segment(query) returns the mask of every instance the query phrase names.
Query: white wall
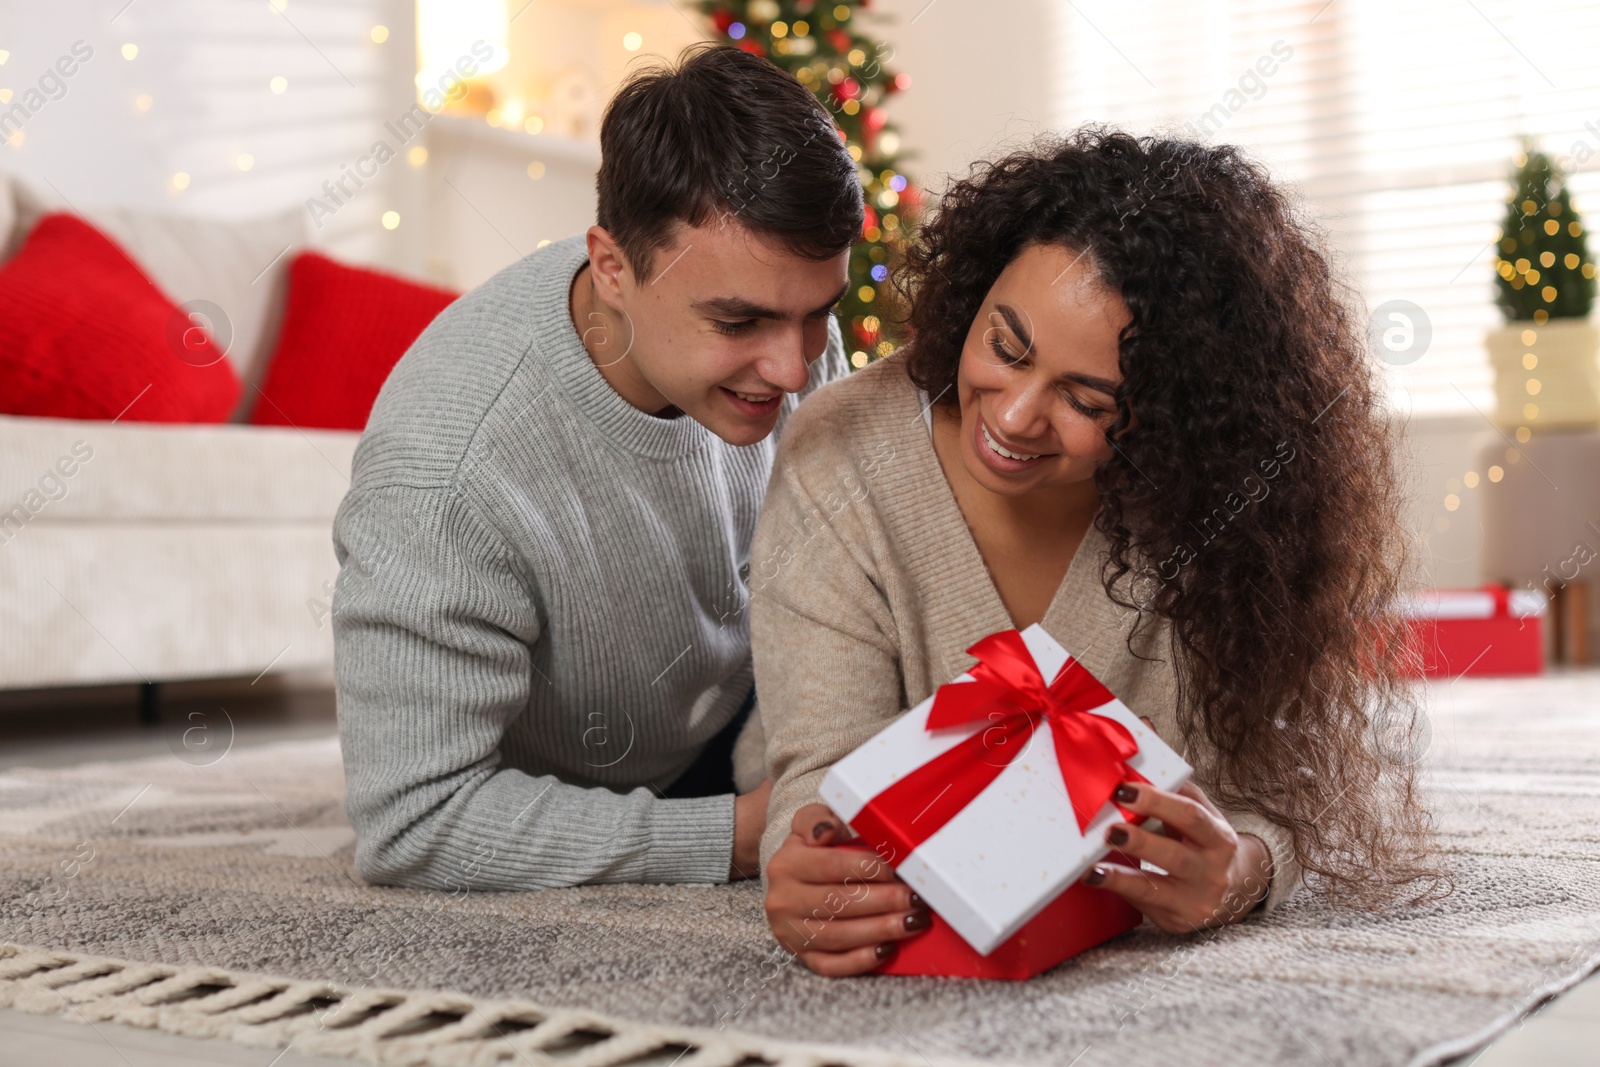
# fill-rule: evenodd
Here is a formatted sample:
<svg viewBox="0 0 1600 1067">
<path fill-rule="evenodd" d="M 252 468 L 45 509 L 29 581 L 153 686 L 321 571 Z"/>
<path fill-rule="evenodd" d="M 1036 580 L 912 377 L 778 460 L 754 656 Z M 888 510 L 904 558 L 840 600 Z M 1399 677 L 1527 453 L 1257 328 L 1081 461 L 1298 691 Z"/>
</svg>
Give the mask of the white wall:
<svg viewBox="0 0 1600 1067">
<path fill-rule="evenodd" d="M 427 273 L 440 284 L 463 291 L 477 286 L 499 270 L 529 254 L 541 244 L 583 232 L 593 222 L 595 211 L 595 179 L 599 162 L 599 147 L 589 142 L 491 127 L 479 120 L 442 115 L 432 119 L 428 132 L 430 157 L 426 172 L 430 249 Z"/>
<path fill-rule="evenodd" d="M 911 155 L 904 169 L 934 193 L 940 192 L 949 176 L 963 177 L 972 161 L 988 157 L 1047 130 L 1055 95 L 1051 64 L 1054 34 L 1047 31 L 1063 13 L 1059 0 L 883 0 L 879 0 L 861 23 L 893 49 L 890 67 L 911 75 L 911 88 L 890 98 L 888 113 L 901 134 L 902 150 Z"/>
<path fill-rule="evenodd" d="M 545 125 L 538 136 L 517 129 L 493 127 L 479 119 L 442 116 L 430 123 L 427 183 L 429 246 L 427 273 L 439 283 L 465 290 L 546 242 L 581 233 L 594 222 L 599 120 L 606 101 L 630 72 L 675 55 L 700 37 L 701 17 L 669 3 L 640 3 L 627 0 L 537 0 L 512 21 L 508 38 L 511 62 L 491 77 L 501 102 L 516 101 L 524 114 L 540 116 Z M 637 33 L 643 42 L 635 52 L 622 44 L 628 33 Z"/>
<path fill-rule="evenodd" d="M 1416 533 L 1419 566 L 1415 578 L 1423 585 L 1436 588 L 1458 588 L 1511 577 L 1485 573 L 1483 559 L 1482 491 L 1487 482 L 1485 471 L 1477 466 L 1485 448 L 1499 439 L 1499 434 L 1479 417 L 1470 415 L 1417 418 L 1405 425 L 1407 477 L 1410 500 L 1406 515 L 1409 527 Z M 1468 488 L 1465 475 L 1473 470 L 1478 476 L 1478 486 Z M 1453 495 L 1460 502 L 1454 511 L 1446 506 L 1446 498 Z"/>
</svg>

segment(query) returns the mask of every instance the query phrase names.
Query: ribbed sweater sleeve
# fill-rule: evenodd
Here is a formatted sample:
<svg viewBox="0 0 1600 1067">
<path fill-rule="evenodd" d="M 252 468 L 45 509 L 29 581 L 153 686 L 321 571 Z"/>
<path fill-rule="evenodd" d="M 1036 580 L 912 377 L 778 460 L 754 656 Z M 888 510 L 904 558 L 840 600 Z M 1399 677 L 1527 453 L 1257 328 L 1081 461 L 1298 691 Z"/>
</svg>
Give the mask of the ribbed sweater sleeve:
<svg viewBox="0 0 1600 1067">
<path fill-rule="evenodd" d="M 877 574 L 854 501 L 868 484 L 828 441 L 830 427 L 802 409 L 791 426 L 782 456 L 807 456 L 810 462 L 799 464 L 778 460 L 752 548 L 751 619 L 752 646 L 772 652 L 757 659 L 757 683 L 767 744 L 767 769 L 774 783 L 761 850 L 761 872 L 790 832 L 795 813 L 807 803 L 822 803 L 817 790 L 828 769 L 896 718 L 905 704 L 900 667 L 901 641 L 880 583 L 893 577 Z M 804 471 L 828 471 L 809 485 Z"/>
<path fill-rule="evenodd" d="M 530 649 L 541 639 L 533 595 L 502 539 L 452 487 L 389 485 L 351 492 L 337 513 L 333 538 L 341 567 L 334 618 L 341 743 L 345 758 L 347 811 L 358 831 L 357 873 L 374 883 L 444 890 L 526 890 L 594 882 L 726 882 L 733 840 L 733 796 L 665 800 L 641 785 L 625 793 L 568 784 L 551 775 L 535 775 L 501 765 L 499 746 L 509 722 L 526 710 L 533 671 Z"/>
</svg>

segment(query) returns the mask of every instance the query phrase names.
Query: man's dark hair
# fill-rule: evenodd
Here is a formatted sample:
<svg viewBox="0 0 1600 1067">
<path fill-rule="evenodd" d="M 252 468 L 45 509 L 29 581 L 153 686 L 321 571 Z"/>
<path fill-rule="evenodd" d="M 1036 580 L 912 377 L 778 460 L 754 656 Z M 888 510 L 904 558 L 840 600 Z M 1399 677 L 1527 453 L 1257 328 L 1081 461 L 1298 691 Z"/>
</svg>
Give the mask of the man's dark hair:
<svg viewBox="0 0 1600 1067">
<path fill-rule="evenodd" d="M 645 69 L 629 80 L 608 104 L 600 132 L 602 160 L 598 177 L 598 223 L 612 234 L 639 279 L 651 276 L 655 253 L 669 244 L 675 224 L 701 225 L 719 214 L 778 239 L 795 255 L 820 261 L 847 249 L 860 235 L 863 224 L 863 200 L 857 169 L 825 108 L 797 80 L 767 60 L 732 47 L 702 44 L 687 48 L 675 65 Z"/>
</svg>

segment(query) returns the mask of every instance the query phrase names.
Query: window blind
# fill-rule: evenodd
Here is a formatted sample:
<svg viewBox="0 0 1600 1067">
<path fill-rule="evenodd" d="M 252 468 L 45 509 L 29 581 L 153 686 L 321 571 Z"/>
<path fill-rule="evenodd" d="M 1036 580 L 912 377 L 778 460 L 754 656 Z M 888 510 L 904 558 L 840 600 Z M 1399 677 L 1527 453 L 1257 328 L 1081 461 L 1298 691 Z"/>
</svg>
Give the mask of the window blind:
<svg viewBox="0 0 1600 1067">
<path fill-rule="evenodd" d="M 73 5 L 37 13 L 7 46 L 12 52 L 0 81 L 18 90 L 79 36 L 95 49 L 65 96 L 28 121 L 24 143 L 0 157 L 0 165 L 41 185 L 48 180 L 73 203 L 122 205 L 235 219 L 304 205 L 309 197 L 325 196 L 322 183 L 345 178 L 411 98 L 415 59 L 412 5 L 401 0 L 167 0 L 115 3 L 93 18 Z M 411 170 L 403 159 L 387 164 L 313 233 L 314 243 L 347 260 L 395 260 L 394 236 L 378 225 L 383 212 L 400 206 L 409 224 L 421 225 L 421 213 L 404 202 Z"/>
<path fill-rule="evenodd" d="M 1521 136 L 1527 134 L 1565 168 L 1578 210 L 1600 213 L 1600 12 L 1600 4 L 1558 0 L 1530 9 L 1502 0 L 1273 0 L 1168 4 L 1060 0 L 1052 31 L 1057 76 L 1052 121 L 1060 129 L 1099 119 L 1138 133 L 1162 133 L 1245 147 L 1292 187 L 1326 231 L 1340 267 L 1373 309 L 1391 299 L 1410 300 L 1425 311 L 1433 334 L 1427 351 L 1405 366 L 1383 363 L 1396 409 L 1413 415 L 1491 413 L 1495 399 L 1483 334 L 1503 321 L 1493 303 L 1494 245 Z"/>
</svg>

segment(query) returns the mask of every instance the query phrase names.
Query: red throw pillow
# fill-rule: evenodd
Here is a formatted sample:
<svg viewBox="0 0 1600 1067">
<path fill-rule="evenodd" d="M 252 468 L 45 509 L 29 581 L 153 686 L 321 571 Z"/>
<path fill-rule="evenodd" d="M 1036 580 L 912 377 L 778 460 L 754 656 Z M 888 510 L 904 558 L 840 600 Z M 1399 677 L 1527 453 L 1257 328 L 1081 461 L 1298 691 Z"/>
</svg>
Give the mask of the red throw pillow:
<svg viewBox="0 0 1600 1067">
<path fill-rule="evenodd" d="M 70 214 L 56 213 L 41 217 L 16 255 L 0 267 L 0 307 L 4 308 L 0 342 L 0 413 L 41 417 L 167 422 L 226 422 L 239 397 L 241 385 L 233 367 L 191 315 L 180 309 L 145 276 L 121 247 L 85 221 Z"/>
<path fill-rule="evenodd" d="M 303 252 L 290 263 L 287 305 L 282 330 L 250 419 L 252 424 L 363 430 L 378 393 L 391 370 L 419 334 L 458 294 L 374 270 L 342 264 L 314 252 Z"/>
</svg>

